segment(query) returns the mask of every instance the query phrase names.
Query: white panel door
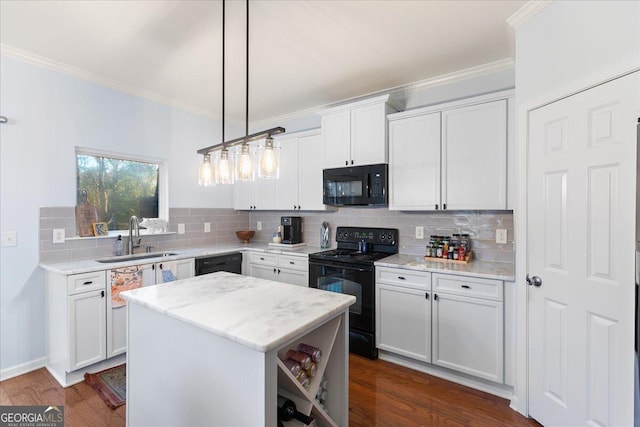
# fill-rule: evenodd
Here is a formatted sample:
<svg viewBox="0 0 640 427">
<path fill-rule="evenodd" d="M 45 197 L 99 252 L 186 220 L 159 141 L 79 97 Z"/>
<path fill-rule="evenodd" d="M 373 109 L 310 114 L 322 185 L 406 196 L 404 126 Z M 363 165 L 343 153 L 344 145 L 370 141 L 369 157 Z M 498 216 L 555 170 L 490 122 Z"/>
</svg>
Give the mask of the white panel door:
<svg viewBox="0 0 640 427">
<path fill-rule="evenodd" d="M 389 210 L 431 210 L 438 209 L 440 202 L 441 179 L 440 172 L 440 112 L 389 122 L 390 153 L 389 164 Z"/>
<path fill-rule="evenodd" d="M 544 425 L 570 425 L 629 426 L 633 424 L 634 286 L 634 239 L 636 195 L 636 123 L 640 102 L 640 73 L 634 73 L 532 111 L 529 118 L 528 233 L 528 274 L 541 280 L 541 286 L 529 287 L 529 356 L 530 414 Z"/>
<path fill-rule="evenodd" d="M 277 200 L 276 205 L 276 209 L 281 210 L 293 210 L 297 208 L 298 204 L 298 166 L 298 155 L 299 151 L 298 146 L 298 137 L 291 137 L 278 140 L 280 147 L 280 152 L 279 156 L 280 160 L 280 170 L 279 179 L 273 180 L 276 184 L 276 194 Z"/>
<path fill-rule="evenodd" d="M 277 269 L 275 266 L 271 266 L 251 263 L 249 265 L 249 275 L 254 277 L 271 280 L 278 280 L 277 275 Z"/>
<path fill-rule="evenodd" d="M 442 115 L 442 202 L 448 210 L 506 209 L 507 173 L 507 100 L 500 100 L 491 102 L 444 111 Z"/>
<path fill-rule="evenodd" d="M 386 103 L 372 105 L 358 108 L 351 109 L 351 158 L 350 165 L 363 165 L 383 163 L 387 163 L 387 152 Z"/>
<path fill-rule="evenodd" d="M 239 210 L 248 210 L 252 209 L 255 204 L 255 182 L 234 182 L 234 209 Z"/>
<path fill-rule="evenodd" d="M 324 150 L 323 151 L 322 139 L 320 135 L 312 135 L 298 138 L 299 150 L 299 178 L 298 203 L 301 210 L 325 210 L 326 206 L 323 203 L 323 169 L 322 162 Z"/>
<path fill-rule="evenodd" d="M 349 164 L 350 158 L 350 147 L 351 129 L 350 122 L 351 118 L 349 109 L 322 116 L 321 120 L 322 134 L 324 149 L 324 168 L 330 168 L 343 167 Z"/>
</svg>

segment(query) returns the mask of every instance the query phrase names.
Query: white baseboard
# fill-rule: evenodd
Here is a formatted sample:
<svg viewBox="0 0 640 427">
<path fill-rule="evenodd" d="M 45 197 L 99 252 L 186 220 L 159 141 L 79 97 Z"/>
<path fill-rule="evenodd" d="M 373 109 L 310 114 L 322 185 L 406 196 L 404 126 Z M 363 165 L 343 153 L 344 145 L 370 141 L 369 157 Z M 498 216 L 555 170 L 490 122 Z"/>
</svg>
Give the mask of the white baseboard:
<svg viewBox="0 0 640 427">
<path fill-rule="evenodd" d="M 395 354 L 381 350 L 379 350 L 379 359 L 394 363 L 412 369 L 437 377 L 504 398 L 509 399 L 513 399 L 513 387 L 506 385 L 491 382 L 462 373 L 455 372 L 448 369 L 414 360 Z"/>
<path fill-rule="evenodd" d="M 4 369 L 0 371 L 0 381 L 4 381 L 14 377 L 28 373 L 46 366 L 47 357 L 43 357 L 28 362 Z"/>
</svg>

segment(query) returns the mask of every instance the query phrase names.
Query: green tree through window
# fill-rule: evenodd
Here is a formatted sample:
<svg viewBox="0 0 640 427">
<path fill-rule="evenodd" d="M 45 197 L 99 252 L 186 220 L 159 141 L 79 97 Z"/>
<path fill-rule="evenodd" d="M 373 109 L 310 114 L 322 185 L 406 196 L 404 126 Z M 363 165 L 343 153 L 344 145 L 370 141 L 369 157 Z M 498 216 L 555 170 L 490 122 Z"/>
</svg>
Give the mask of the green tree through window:
<svg viewBox="0 0 640 427">
<path fill-rule="evenodd" d="M 123 230 L 128 229 L 130 216 L 154 218 L 158 217 L 159 206 L 158 189 L 159 165 L 155 163 L 144 162 L 83 153 L 76 153 L 77 175 L 77 204 L 82 202 L 82 190 L 86 190 L 88 195 L 88 202 L 98 209 L 99 222 L 107 222 L 109 230 Z"/>
</svg>

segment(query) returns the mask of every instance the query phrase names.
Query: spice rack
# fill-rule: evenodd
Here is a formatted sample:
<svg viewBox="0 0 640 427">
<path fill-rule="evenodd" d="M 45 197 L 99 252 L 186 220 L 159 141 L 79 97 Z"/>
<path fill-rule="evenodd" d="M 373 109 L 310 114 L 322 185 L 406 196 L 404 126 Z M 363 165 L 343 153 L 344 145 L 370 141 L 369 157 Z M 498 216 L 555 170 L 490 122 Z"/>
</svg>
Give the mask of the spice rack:
<svg viewBox="0 0 640 427">
<path fill-rule="evenodd" d="M 278 351 L 277 370 L 278 393 L 294 402 L 298 411 L 313 417 L 318 426 L 327 426 L 336 427 L 340 426 L 349 408 L 343 408 L 347 384 L 344 380 L 346 371 L 346 360 L 341 360 L 341 355 L 346 355 L 345 341 L 344 337 L 336 338 L 341 334 L 347 336 L 341 315 L 329 321 L 309 333 L 290 342 Z M 285 358 L 288 350 L 297 348 L 299 343 L 306 343 L 319 348 L 323 352 L 321 360 L 316 364 L 317 370 L 316 375 L 310 379 L 310 385 L 308 390 L 303 387 L 284 364 L 282 360 Z M 323 377 L 329 378 L 329 386 L 330 390 L 327 402 L 327 408 L 330 414 L 320 406 L 315 397 Z M 282 422 L 286 426 L 304 426 L 304 424 L 296 420 Z"/>
<path fill-rule="evenodd" d="M 473 253 L 474 252 L 470 251 L 464 256 L 466 257 L 462 260 L 457 260 L 445 258 L 433 257 L 424 256 L 424 260 L 431 262 L 436 262 L 450 264 L 467 264 L 471 262 L 473 258 Z"/>
</svg>

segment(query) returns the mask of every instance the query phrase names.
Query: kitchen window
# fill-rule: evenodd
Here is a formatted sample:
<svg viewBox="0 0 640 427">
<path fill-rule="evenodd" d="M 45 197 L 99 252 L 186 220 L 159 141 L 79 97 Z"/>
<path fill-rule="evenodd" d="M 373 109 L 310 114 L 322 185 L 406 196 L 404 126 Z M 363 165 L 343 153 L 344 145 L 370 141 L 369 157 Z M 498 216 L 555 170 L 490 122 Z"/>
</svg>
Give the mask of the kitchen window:
<svg viewBox="0 0 640 427">
<path fill-rule="evenodd" d="M 167 219 L 165 191 L 162 191 L 161 178 L 163 174 L 163 162 L 158 160 L 76 148 L 77 205 L 81 205 L 86 191 L 87 202 L 96 208 L 98 213 L 98 221 L 107 223 L 109 231 L 128 229 L 130 216 L 135 215 L 140 218 L 160 218 Z"/>
</svg>

